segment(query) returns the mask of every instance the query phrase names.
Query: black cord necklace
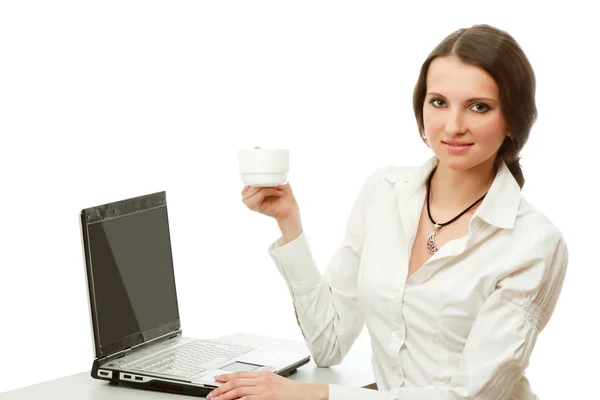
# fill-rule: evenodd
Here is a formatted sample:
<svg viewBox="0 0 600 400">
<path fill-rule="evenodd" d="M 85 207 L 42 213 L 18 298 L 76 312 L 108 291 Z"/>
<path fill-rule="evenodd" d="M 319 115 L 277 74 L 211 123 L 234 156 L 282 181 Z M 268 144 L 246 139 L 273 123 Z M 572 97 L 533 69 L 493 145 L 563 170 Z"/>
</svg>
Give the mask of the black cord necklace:
<svg viewBox="0 0 600 400">
<path fill-rule="evenodd" d="M 467 212 L 472 208 L 478 203 L 484 199 L 487 193 L 482 196 L 462 212 L 452 219 L 444 223 L 439 223 L 435 222 L 431 216 L 430 209 L 430 203 L 431 181 L 435 171 L 435 169 L 430 175 L 427 182 L 427 199 L 426 203 L 428 216 L 433 225 L 434 229 L 432 234 L 428 237 L 427 244 L 427 248 L 429 252 L 433 254 L 438 251 L 438 249 L 435 244 L 435 237 L 439 232 L 440 228 L 449 224 L 455 221 Z"/>
</svg>

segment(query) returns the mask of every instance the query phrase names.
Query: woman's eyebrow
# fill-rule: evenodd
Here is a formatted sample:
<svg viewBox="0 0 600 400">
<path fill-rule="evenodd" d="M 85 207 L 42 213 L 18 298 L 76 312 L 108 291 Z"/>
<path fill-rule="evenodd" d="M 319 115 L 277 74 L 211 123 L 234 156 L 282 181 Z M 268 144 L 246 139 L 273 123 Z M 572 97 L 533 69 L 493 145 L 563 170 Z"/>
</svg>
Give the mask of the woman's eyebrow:
<svg viewBox="0 0 600 400">
<path fill-rule="evenodd" d="M 497 100 L 491 98 L 483 97 L 477 97 L 466 100 L 466 102 L 481 101 L 496 102 Z M 440 97 L 444 98 L 446 97 L 436 92 L 428 92 L 427 95 Z"/>
</svg>

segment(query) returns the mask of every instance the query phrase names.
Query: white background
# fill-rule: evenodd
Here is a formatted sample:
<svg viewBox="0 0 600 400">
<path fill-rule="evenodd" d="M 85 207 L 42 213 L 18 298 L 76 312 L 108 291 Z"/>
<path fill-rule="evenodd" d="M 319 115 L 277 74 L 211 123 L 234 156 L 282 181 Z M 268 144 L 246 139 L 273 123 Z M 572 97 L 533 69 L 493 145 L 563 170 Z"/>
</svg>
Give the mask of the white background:
<svg viewBox="0 0 600 400">
<path fill-rule="evenodd" d="M 432 155 L 419 138 L 411 106 L 412 92 L 421 63 L 437 43 L 455 29 L 485 22 L 510 32 L 525 50 L 537 74 L 539 119 L 522 156 L 527 181 L 523 194 L 558 225 L 568 241 L 571 256 L 568 276 L 554 316 L 538 341 L 527 374 L 536 393 L 544 399 L 589 398 L 598 378 L 598 284 L 600 263 L 596 255 L 598 207 L 596 168 L 599 140 L 597 63 L 592 60 L 599 36 L 591 10 L 584 4 L 529 6 L 530 2 L 425 2 L 421 5 L 373 1 L 316 2 L 254 1 L 2 1 L 0 14 L 0 392 L 87 370 L 92 366 L 93 354 L 78 218 L 81 208 L 161 190 L 167 190 L 177 284 L 184 335 L 214 337 L 241 331 L 301 340 L 287 289 L 266 251 L 279 234 L 274 220 L 248 211 L 241 202 L 242 183 L 237 172 L 237 149 L 259 145 L 265 148 L 285 147 L 292 149 L 290 179 L 299 200 L 305 230 L 322 271 L 342 239 L 347 214 L 364 179 L 373 169 L 386 164 L 419 165 Z M 366 329 L 354 347 L 369 352 Z"/>
</svg>

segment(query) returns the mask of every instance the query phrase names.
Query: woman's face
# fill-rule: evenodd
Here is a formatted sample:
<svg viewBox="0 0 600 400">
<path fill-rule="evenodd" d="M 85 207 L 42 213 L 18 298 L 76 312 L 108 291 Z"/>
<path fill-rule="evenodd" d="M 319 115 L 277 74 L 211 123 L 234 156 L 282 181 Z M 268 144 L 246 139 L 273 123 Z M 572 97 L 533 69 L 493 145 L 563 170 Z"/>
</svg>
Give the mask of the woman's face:
<svg viewBox="0 0 600 400">
<path fill-rule="evenodd" d="M 440 161 L 440 166 L 462 171 L 474 168 L 488 170 L 492 169 L 497 153 L 507 135 L 504 118 L 500 108 L 499 91 L 495 80 L 483 69 L 463 62 L 455 56 L 435 58 L 429 66 L 426 83 L 426 95 L 423 107 L 423 114 L 425 135 L 429 145 Z"/>
</svg>

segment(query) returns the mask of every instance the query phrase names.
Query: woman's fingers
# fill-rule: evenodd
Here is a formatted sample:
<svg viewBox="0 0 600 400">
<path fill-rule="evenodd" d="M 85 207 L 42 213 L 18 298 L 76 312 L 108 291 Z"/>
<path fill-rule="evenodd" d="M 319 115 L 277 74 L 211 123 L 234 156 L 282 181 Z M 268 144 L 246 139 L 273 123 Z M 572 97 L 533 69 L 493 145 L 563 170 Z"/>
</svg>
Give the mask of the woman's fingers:
<svg viewBox="0 0 600 400">
<path fill-rule="evenodd" d="M 262 189 L 261 187 L 249 186 L 247 190 L 242 192 L 243 200 L 245 200 L 251 197 L 257 193 Z"/>
<path fill-rule="evenodd" d="M 258 209 L 263 202 L 265 197 L 272 196 L 281 197 L 284 193 L 280 190 L 272 188 L 258 188 L 260 189 L 250 195 L 251 191 L 248 191 L 246 195 L 244 196 L 243 201 L 246 206 L 253 210 Z"/>
<path fill-rule="evenodd" d="M 247 185 L 245 185 L 241 192 L 241 194 L 244 198 L 244 196 L 248 197 L 260 190 L 266 188 Z M 286 185 L 278 185 L 271 188 L 276 189 L 280 191 L 283 191 Z"/>
<path fill-rule="evenodd" d="M 249 371 L 239 371 L 241 372 L 232 373 L 216 376 L 215 375 L 215 380 L 219 382 L 226 382 L 221 385 L 210 393 L 207 397 L 209 399 L 213 399 L 217 398 L 222 399 L 227 399 L 232 395 L 236 395 L 239 397 L 254 394 L 258 394 L 258 390 L 255 388 L 262 373 L 260 373 Z M 235 393 L 235 391 L 240 389 L 249 389 L 253 392 L 243 393 Z M 235 396 L 230 398 L 236 398 Z"/>
<path fill-rule="evenodd" d="M 232 389 L 219 395 L 216 395 L 216 397 L 211 397 L 211 399 L 216 400 L 233 400 L 246 399 L 256 397 L 252 395 L 260 394 L 256 387 L 240 386 Z"/>
<path fill-rule="evenodd" d="M 227 399 L 237 399 L 246 396 L 251 395 L 258 394 L 258 391 L 255 387 L 257 383 L 256 378 L 236 378 L 238 379 L 233 379 L 213 391 L 211 398 Z"/>
</svg>

